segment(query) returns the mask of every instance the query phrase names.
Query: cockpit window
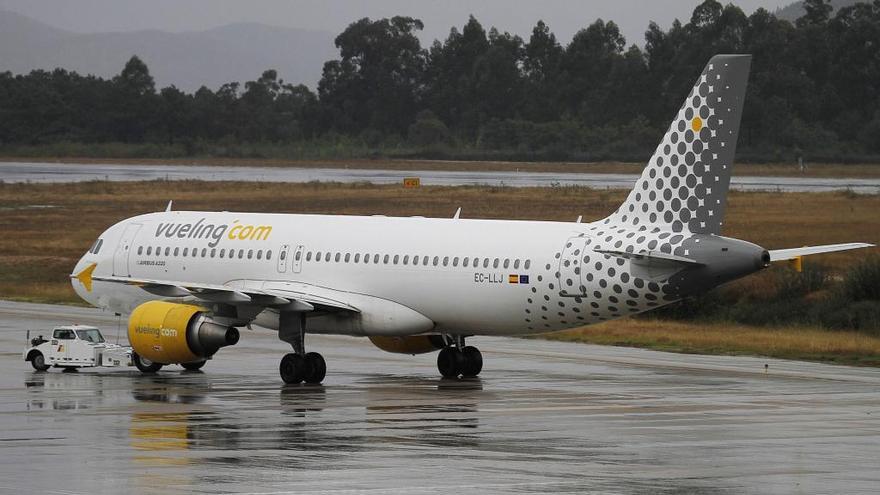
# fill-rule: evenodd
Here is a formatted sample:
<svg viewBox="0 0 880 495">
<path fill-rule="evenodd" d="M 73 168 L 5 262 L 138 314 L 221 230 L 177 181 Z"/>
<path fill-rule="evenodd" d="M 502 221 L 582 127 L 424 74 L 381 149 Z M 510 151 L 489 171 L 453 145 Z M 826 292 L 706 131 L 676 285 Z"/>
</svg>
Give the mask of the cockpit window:
<svg viewBox="0 0 880 495">
<path fill-rule="evenodd" d="M 99 252 L 103 244 L 103 239 L 99 239 L 95 241 L 95 242 L 92 246 L 89 251 L 89 253 L 96 254 Z"/>
<path fill-rule="evenodd" d="M 103 343 L 104 339 L 102 335 L 99 330 L 95 329 L 87 329 L 85 330 L 77 330 L 76 333 L 79 339 L 89 342 L 96 343 Z"/>
</svg>

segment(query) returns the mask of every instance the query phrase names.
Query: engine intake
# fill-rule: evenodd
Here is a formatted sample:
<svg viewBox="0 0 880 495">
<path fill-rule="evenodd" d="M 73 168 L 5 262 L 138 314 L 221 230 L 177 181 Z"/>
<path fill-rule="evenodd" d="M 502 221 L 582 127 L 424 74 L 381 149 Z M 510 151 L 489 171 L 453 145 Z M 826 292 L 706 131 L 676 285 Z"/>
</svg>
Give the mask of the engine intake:
<svg viewBox="0 0 880 495">
<path fill-rule="evenodd" d="M 165 364 L 195 362 L 210 357 L 223 347 L 236 344 L 240 336 L 236 328 L 221 324 L 212 319 L 198 306 L 160 301 L 151 301 L 137 306 L 129 318 L 128 337 L 134 351 L 139 355 L 153 362 Z"/>
</svg>

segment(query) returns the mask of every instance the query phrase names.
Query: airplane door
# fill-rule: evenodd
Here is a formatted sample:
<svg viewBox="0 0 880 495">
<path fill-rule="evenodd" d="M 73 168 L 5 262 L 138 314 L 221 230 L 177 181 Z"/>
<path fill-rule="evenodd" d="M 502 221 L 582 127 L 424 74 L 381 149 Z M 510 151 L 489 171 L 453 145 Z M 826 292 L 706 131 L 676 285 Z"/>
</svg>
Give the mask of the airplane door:
<svg viewBox="0 0 880 495">
<path fill-rule="evenodd" d="M 279 273 L 285 273 L 287 270 L 290 245 L 286 244 L 281 246 L 278 258 L 277 269 Z"/>
<path fill-rule="evenodd" d="M 142 224 L 133 223 L 127 225 L 116 247 L 113 260 L 113 276 L 130 277 L 129 261 L 130 255 L 132 249 L 133 241 Z"/>
<path fill-rule="evenodd" d="M 573 297 L 586 296 L 586 288 L 582 278 L 585 267 L 582 264 L 583 252 L 586 246 L 586 237 L 573 237 L 568 239 L 561 255 L 559 269 L 558 268 L 560 293 L 562 296 Z"/>
<path fill-rule="evenodd" d="M 293 256 L 292 265 L 292 273 L 300 273 L 302 267 L 303 245 L 297 245 Z"/>
</svg>

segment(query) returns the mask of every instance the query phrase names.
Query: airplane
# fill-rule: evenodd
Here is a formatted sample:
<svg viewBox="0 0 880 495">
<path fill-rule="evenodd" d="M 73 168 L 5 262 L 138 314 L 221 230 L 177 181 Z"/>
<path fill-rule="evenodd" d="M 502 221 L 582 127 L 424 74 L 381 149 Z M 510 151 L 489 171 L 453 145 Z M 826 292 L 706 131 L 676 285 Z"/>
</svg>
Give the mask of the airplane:
<svg viewBox="0 0 880 495">
<path fill-rule="evenodd" d="M 472 377 L 480 373 L 484 363 L 479 349 L 465 343 L 470 336 L 526 335 L 577 327 L 653 310 L 767 268 L 773 262 L 809 255 L 873 246 L 862 242 L 769 251 L 751 242 L 720 236 L 751 61 L 749 55 L 716 55 L 708 62 L 625 201 L 610 216 L 594 222 L 522 221 L 452 218 L 315 215 L 180 211 L 166 210 L 125 219 L 103 232 L 69 275 L 77 295 L 94 306 L 129 315 L 128 334 L 137 368 L 150 374 L 171 363 L 198 370 L 222 348 L 238 343 L 240 327 L 255 325 L 271 329 L 294 350 L 281 358 L 279 372 L 284 383 L 321 383 L 326 376 L 326 361 L 318 352 L 306 352 L 305 334 L 337 334 L 366 337 L 384 351 L 413 354 L 439 351 L 436 364 L 443 378 Z"/>
</svg>

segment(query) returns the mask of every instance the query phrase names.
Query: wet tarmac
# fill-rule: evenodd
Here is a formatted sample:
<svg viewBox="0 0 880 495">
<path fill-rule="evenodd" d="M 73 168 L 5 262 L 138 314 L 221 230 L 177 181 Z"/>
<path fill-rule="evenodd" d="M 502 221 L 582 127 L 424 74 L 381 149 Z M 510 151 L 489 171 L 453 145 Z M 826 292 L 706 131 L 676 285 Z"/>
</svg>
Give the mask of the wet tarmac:
<svg viewBox="0 0 880 495">
<path fill-rule="evenodd" d="M 503 338 L 471 339 L 484 352 L 485 371 L 479 380 L 442 380 L 437 377 L 432 355 L 411 357 L 383 353 L 359 338 L 308 336 L 307 345 L 325 355 L 329 370 L 324 386 L 281 386 L 276 367 L 285 347 L 269 330 L 243 331 L 241 344 L 223 351 L 201 372 L 185 372 L 173 367 L 149 377 L 127 369 L 36 373 L 20 357 L 26 330 L 73 322 L 99 325 L 111 342 L 115 339 L 117 317 L 86 309 L 0 302 L 0 493 L 339 493 L 738 493 L 877 493 L 880 479 L 880 370 L 753 358 L 669 354 L 642 350 Z"/>
<path fill-rule="evenodd" d="M 519 187 L 582 186 L 604 189 L 630 189 L 638 177 L 633 174 L 566 173 L 515 172 L 437 171 L 414 170 L 410 171 L 335 168 L 251 167 L 169 165 L 136 165 L 0 162 L 0 180 L 9 183 L 34 182 L 74 182 L 96 180 L 121 181 L 170 180 L 305 182 L 317 181 L 351 183 L 366 182 L 377 184 L 400 183 L 405 176 L 417 176 L 426 185 L 485 185 Z M 732 189 L 754 191 L 817 192 L 847 189 L 857 193 L 873 194 L 880 193 L 880 179 L 853 179 L 733 176 L 731 184 Z"/>
</svg>

